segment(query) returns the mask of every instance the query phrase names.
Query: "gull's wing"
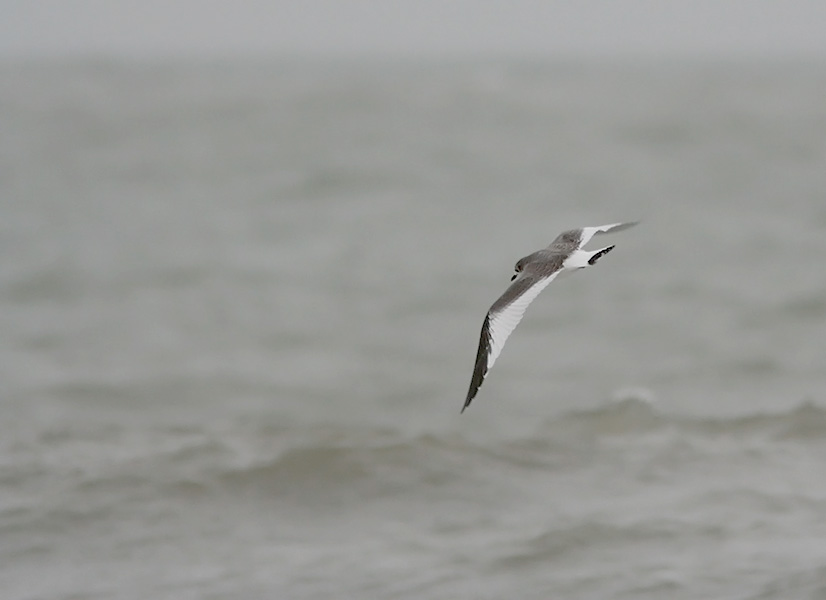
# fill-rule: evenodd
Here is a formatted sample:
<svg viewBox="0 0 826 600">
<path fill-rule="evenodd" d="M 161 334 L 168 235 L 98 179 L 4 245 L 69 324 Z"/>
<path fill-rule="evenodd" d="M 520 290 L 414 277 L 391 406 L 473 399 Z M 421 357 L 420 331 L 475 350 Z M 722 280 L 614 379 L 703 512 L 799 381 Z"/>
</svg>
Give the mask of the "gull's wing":
<svg viewBox="0 0 826 600">
<path fill-rule="evenodd" d="M 624 230 L 638 224 L 638 220 L 633 222 L 620 223 L 569 230 L 562 233 L 550 244 L 548 248 L 555 252 L 564 252 L 571 253 L 583 248 L 595 234 L 610 233 Z"/>
<path fill-rule="evenodd" d="M 592 227 L 583 227 L 581 230 L 581 234 L 578 249 L 581 249 L 595 234 L 612 233 L 624 230 L 637 225 L 640 221 L 634 221 L 632 222 L 618 223 Z"/>
<path fill-rule="evenodd" d="M 553 270 L 542 273 L 524 271 L 491 307 L 486 316 L 482 327 L 473 374 L 462 412 L 466 409 L 475 396 L 487 373 L 500 354 L 506 341 L 521 320 L 527 307 L 538 295 L 560 272 L 562 265 L 560 260 Z"/>
</svg>

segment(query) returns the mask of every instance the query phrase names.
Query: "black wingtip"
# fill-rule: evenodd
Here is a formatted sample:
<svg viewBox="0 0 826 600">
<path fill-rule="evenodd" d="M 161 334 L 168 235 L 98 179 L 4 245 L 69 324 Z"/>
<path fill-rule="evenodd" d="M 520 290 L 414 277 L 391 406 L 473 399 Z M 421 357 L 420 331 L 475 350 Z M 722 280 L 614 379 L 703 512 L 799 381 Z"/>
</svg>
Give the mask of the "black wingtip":
<svg viewBox="0 0 826 600">
<path fill-rule="evenodd" d="M 598 252 L 591 257 L 588 261 L 588 265 L 594 265 L 597 261 L 600 258 L 614 249 L 615 245 L 611 245 Z"/>
<path fill-rule="evenodd" d="M 474 369 L 464 404 L 460 412 L 460 415 L 471 404 L 484 380 L 487 373 L 487 361 L 490 351 L 490 313 L 488 313 L 484 320 L 480 334 L 480 340 L 474 365 Z"/>
<path fill-rule="evenodd" d="M 475 397 L 478 391 L 479 385 L 474 385 L 474 381 L 472 380 L 464 403 L 460 411 L 460 414 L 464 413 Z M 474 375 L 476 375 L 476 371 L 475 369 Z"/>
</svg>

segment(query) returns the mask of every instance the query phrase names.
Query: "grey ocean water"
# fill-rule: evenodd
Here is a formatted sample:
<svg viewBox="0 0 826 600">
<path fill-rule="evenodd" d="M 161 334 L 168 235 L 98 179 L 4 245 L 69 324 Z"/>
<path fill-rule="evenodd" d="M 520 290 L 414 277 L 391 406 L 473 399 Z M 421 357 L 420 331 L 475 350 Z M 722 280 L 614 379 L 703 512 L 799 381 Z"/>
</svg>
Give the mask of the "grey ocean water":
<svg viewBox="0 0 826 600">
<path fill-rule="evenodd" d="M 0 590 L 3 599 L 640 598 L 826 598 L 826 71 L 823 64 L 541 64 L 537 63 L 373 64 L 278 63 L 150 64 L 5 63 L 0 69 Z M 484 313 L 508 283 L 514 262 L 569 228 L 642 218 L 643 225 L 608 239 L 617 248 L 592 269 L 552 284 L 532 305 L 470 409 L 460 417 Z"/>
</svg>

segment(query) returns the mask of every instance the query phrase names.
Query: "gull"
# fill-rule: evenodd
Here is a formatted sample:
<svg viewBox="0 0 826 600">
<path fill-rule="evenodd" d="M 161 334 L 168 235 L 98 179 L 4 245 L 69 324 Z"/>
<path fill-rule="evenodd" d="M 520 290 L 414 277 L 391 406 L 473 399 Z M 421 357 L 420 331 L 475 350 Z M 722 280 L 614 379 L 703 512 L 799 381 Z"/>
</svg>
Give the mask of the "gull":
<svg viewBox="0 0 826 600">
<path fill-rule="evenodd" d="M 512 283 L 500 298 L 490 307 L 483 324 L 474 368 L 469 388 L 462 412 L 470 405 L 489 371 L 502 351 L 506 341 L 523 317 L 525 310 L 544 288 L 563 272 L 571 272 L 593 265 L 603 256 L 613 250 L 614 245 L 591 251 L 582 249 L 594 235 L 621 231 L 636 225 L 638 221 L 567 230 L 562 233 L 547 247 L 518 260 L 515 265 L 515 272 L 511 279 Z"/>
</svg>

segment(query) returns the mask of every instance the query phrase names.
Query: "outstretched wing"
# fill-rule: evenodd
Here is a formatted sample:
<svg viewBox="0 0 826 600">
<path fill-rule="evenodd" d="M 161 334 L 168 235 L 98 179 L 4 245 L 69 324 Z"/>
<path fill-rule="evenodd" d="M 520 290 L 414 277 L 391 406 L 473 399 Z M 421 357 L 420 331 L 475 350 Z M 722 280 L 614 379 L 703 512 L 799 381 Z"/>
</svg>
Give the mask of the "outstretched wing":
<svg viewBox="0 0 826 600">
<path fill-rule="evenodd" d="M 562 233 L 549 245 L 549 248 L 556 252 L 564 252 L 571 253 L 584 247 L 595 234 L 610 233 L 624 230 L 638 224 L 638 220 L 633 222 L 620 223 L 569 230 Z"/>
<path fill-rule="evenodd" d="M 637 225 L 640 221 L 634 221 L 632 222 L 620 223 L 591 227 L 583 227 L 581 230 L 581 234 L 578 249 L 581 249 L 595 234 L 612 233 L 621 231 Z"/>
<path fill-rule="evenodd" d="M 523 272 L 491 307 L 486 316 L 482 327 L 473 374 L 462 412 L 467 408 L 475 396 L 488 372 L 500 354 L 506 341 L 521 320 L 527 307 L 538 295 L 559 273 L 561 266 L 561 261 L 555 271 L 540 273 Z"/>
</svg>

